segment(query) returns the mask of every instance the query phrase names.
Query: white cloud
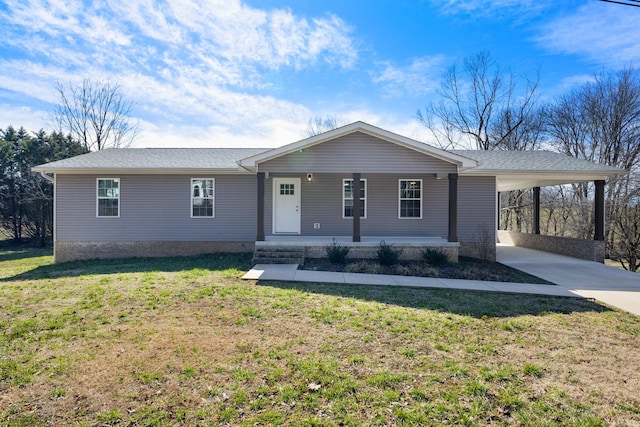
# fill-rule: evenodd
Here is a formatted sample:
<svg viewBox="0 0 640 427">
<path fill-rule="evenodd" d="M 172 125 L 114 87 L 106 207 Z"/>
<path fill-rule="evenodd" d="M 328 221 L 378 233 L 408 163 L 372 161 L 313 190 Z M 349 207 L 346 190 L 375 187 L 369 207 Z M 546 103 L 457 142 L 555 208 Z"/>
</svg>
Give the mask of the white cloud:
<svg viewBox="0 0 640 427">
<path fill-rule="evenodd" d="M 381 69 L 370 74 L 374 83 L 381 84 L 387 97 L 420 97 L 433 90 L 437 87 L 441 74 L 443 70 L 444 56 L 438 55 L 430 57 L 416 58 L 407 67 L 399 67 L 388 61 L 379 63 Z"/>
<path fill-rule="evenodd" d="M 517 21 L 521 21 L 525 18 L 536 15 L 551 6 L 558 7 L 557 3 L 550 0 L 448 0 L 444 1 L 440 0 L 432 0 L 431 2 L 441 10 L 444 14 L 463 14 L 476 17 L 509 18 Z"/>
<path fill-rule="evenodd" d="M 284 120 L 269 120 L 256 127 L 243 129 L 240 133 L 237 128 L 225 126 L 215 126 L 205 127 L 185 125 L 174 125 L 160 126 L 147 122 L 141 122 L 139 135 L 135 142 L 134 147 L 176 148 L 193 147 L 211 148 L 248 147 L 278 147 L 301 139 L 303 134 L 303 127 L 298 123 L 289 122 Z"/>
<path fill-rule="evenodd" d="M 640 66 L 640 39 L 638 35 L 638 27 L 640 20 L 640 15 L 636 8 L 628 7 L 601 2 L 589 2 L 578 9 L 554 20 L 541 28 L 538 41 L 541 46 L 557 53 L 581 55 L 596 63 L 611 67 L 619 68 L 625 66 Z"/>
<path fill-rule="evenodd" d="M 171 125 L 186 132 L 181 137 L 195 142 L 212 138 L 217 141 L 235 133 L 251 146 L 251 138 L 264 137 L 269 141 L 301 134 L 293 130 L 305 125 L 311 115 L 306 107 L 269 95 L 269 73 L 291 72 L 320 65 L 347 68 L 355 63 L 358 53 L 350 37 L 350 29 L 344 21 L 333 15 L 307 18 L 298 16 L 288 9 L 261 10 L 244 5 L 240 0 L 185 1 L 181 0 L 148 0 L 87 3 L 75 0 L 7 0 L 0 10 L 0 19 L 4 24 L 0 37 L 0 90 L 7 90 L 12 99 L 30 98 L 39 103 L 55 103 L 56 95 L 52 85 L 57 81 L 78 84 L 85 78 L 118 82 L 129 99 L 135 103 L 134 111 L 143 122 L 151 124 L 141 134 L 145 141 L 160 140 L 152 135 L 172 132 Z"/>
<path fill-rule="evenodd" d="M 0 104 L 0 117 L 2 121 L 0 124 L 0 129 L 6 130 L 6 128 L 10 125 L 16 128 L 24 127 L 28 132 L 36 132 L 43 128 L 47 128 L 44 124 L 48 119 L 48 113 L 45 111 L 35 110 L 28 107 L 17 107 L 7 104 Z"/>
</svg>

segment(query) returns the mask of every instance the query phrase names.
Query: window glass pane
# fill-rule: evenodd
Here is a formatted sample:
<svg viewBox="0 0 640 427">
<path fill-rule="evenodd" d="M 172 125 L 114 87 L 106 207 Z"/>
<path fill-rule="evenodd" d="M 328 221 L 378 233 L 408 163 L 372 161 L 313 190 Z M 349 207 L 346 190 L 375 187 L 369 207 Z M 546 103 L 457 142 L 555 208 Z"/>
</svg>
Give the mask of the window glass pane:
<svg viewBox="0 0 640 427">
<path fill-rule="evenodd" d="M 193 216 L 198 216 L 213 217 L 213 199 L 200 199 L 200 203 L 196 205 L 194 200 L 193 212 Z"/>
<path fill-rule="evenodd" d="M 280 184 L 280 195 L 294 195 L 294 184 Z"/>
<path fill-rule="evenodd" d="M 345 181 L 344 182 L 344 198 L 347 199 L 352 199 L 353 197 L 353 180 L 347 180 Z"/>
<path fill-rule="evenodd" d="M 400 211 L 401 217 L 412 218 L 420 218 L 420 200 L 402 200 L 401 202 Z"/>
<path fill-rule="evenodd" d="M 353 215 L 353 200 L 345 200 L 344 203 L 344 216 L 347 217 L 352 217 Z"/>
<path fill-rule="evenodd" d="M 118 216 L 118 199 L 98 199 L 98 216 Z"/>
</svg>

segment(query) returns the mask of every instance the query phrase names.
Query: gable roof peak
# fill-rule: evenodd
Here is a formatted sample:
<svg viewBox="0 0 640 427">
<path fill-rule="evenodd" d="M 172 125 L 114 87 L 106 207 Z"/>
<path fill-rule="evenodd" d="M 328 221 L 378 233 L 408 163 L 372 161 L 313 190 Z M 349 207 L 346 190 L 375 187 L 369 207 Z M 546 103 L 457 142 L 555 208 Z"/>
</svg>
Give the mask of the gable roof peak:
<svg viewBox="0 0 640 427">
<path fill-rule="evenodd" d="M 357 132 L 361 132 L 415 151 L 438 158 L 447 162 L 455 164 L 462 169 L 477 167 L 477 161 L 465 156 L 437 148 L 425 143 L 391 132 L 361 121 L 357 121 L 352 123 L 270 150 L 241 160 L 239 164 L 246 169 L 254 171 L 259 163 L 270 160 L 301 150 L 347 135 Z"/>
</svg>

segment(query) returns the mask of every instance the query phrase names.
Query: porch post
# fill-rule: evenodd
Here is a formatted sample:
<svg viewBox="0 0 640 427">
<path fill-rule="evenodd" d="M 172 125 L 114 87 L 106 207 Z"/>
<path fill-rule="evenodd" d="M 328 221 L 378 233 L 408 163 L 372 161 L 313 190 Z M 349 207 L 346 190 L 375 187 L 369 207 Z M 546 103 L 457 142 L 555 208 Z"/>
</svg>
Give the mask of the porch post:
<svg viewBox="0 0 640 427">
<path fill-rule="evenodd" d="M 265 185 L 265 172 L 257 172 L 257 182 L 258 186 L 257 191 L 257 234 L 256 241 L 265 241 L 264 216 L 264 207 Z"/>
<path fill-rule="evenodd" d="M 353 173 L 353 188 L 352 186 L 353 194 L 353 231 L 352 242 L 361 242 L 360 229 L 360 207 L 361 203 L 360 196 L 360 185 L 361 173 Z"/>
<path fill-rule="evenodd" d="M 594 240 L 600 241 L 604 241 L 604 227 L 605 215 L 604 192 L 605 180 L 594 180 L 595 188 L 594 213 L 594 225 L 595 231 Z"/>
<path fill-rule="evenodd" d="M 449 193 L 448 216 L 448 242 L 458 242 L 457 233 L 457 219 L 458 177 L 458 173 L 448 173 L 449 187 Z"/>
<path fill-rule="evenodd" d="M 501 192 L 497 191 L 497 201 L 496 220 L 496 229 L 500 231 L 501 217 Z"/>
<path fill-rule="evenodd" d="M 533 190 L 533 234 L 540 234 L 540 187 L 534 187 Z"/>
</svg>

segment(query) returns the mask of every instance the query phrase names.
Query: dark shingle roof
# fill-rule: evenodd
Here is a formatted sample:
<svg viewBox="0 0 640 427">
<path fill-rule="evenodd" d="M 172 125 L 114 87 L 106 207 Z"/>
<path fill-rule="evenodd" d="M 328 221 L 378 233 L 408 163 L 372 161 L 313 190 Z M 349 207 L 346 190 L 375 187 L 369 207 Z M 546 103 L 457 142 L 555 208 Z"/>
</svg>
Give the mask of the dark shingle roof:
<svg viewBox="0 0 640 427">
<path fill-rule="evenodd" d="M 266 151 L 270 148 L 128 148 L 126 149 L 109 149 L 90 153 L 41 165 L 34 169 L 49 171 L 62 170 L 121 169 L 239 169 L 237 161 Z"/>
<path fill-rule="evenodd" d="M 584 172 L 610 173 L 614 174 L 622 172 L 619 169 L 553 152 L 540 150 L 532 151 L 492 151 L 470 150 L 449 150 L 452 152 L 478 161 L 478 167 L 473 169 L 480 171 L 480 170 L 508 172 Z"/>
<path fill-rule="evenodd" d="M 38 166 L 33 170 L 51 172 L 61 171 L 70 172 L 80 172 L 96 170 L 130 171 L 159 170 L 243 170 L 237 163 L 241 160 L 271 150 L 271 148 L 129 148 L 125 149 L 106 149 Z M 480 173 L 485 172 L 510 173 L 529 172 L 527 173 L 562 172 L 614 174 L 622 172 L 618 169 L 548 151 L 490 151 L 468 150 L 449 150 L 450 152 L 478 161 L 478 166 L 467 171 Z"/>
</svg>

